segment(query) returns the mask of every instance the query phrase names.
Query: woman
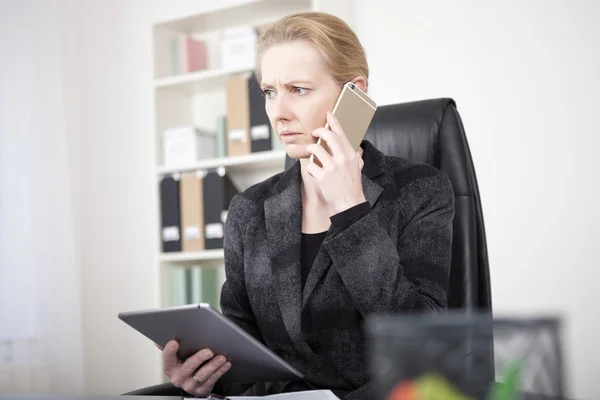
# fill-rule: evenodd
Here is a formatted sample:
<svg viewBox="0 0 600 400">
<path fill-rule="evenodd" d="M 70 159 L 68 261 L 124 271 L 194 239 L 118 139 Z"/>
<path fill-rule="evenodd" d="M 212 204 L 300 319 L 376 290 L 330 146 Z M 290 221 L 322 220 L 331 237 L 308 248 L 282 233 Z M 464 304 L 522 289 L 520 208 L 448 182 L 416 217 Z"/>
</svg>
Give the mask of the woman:
<svg viewBox="0 0 600 400">
<path fill-rule="evenodd" d="M 375 313 L 399 313 L 445 309 L 450 265 L 454 195 L 447 177 L 432 167 L 398 158 L 385 156 L 365 140 L 358 152 L 354 151 L 337 121 L 330 113 L 344 83 L 351 81 L 366 92 L 368 81 L 368 68 L 363 48 L 352 30 L 341 20 L 331 15 L 311 12 L 286 16 L 263 34 L 260 40 L 257 76 L 265 95 L 266 112 L 288 155 L 299 160 L 292 168 L 250 188 L 232 200 L 226 225 L 225 250 L 226 281 L 222 290 L 221 304 L 223 313 L 305 375 L 305 382 L 278 382 L 246 388 L 214 388 L 217 381 L 231 366 L 224 358 L 205 349 L 184 362 L 176 358 L 177 342 L 170 342 L 164 352 L 165 371 L 175 386 L 200 397 L 224 389 L 229 394 L 266 394 L 288 391 L 323 388 L 332 390 L 338 397 L 364 399 L 375 396 L 368 382 L 362 327 L 365 316 Z M 325 140 L 332 154 L 315 143 L 319 137 Z M 322 167 L 308 161 L 312 153 L 319 159 Z"/>
</svg>

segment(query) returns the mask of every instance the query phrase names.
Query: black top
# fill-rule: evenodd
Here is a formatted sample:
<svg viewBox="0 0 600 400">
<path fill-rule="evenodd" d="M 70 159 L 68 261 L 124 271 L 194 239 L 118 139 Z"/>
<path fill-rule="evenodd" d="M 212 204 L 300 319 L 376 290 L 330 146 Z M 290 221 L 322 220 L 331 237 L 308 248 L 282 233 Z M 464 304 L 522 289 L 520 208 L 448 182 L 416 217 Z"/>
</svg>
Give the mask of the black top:
<svg viewBox="0 0 600 400">
<path fill-rule="evenodd" d="M 302 233 L 301 248 L 301 278 L 302 288 L 304 288 L 305 283 L 315 259 L 328 231 L 317 233 Z M 330 218 L 332 226 L 335 230 L 340 232 L 353 224 L 371 211 L 370 203 L 364 202 L 349 209 L 335 215 Z"/>
</svg>

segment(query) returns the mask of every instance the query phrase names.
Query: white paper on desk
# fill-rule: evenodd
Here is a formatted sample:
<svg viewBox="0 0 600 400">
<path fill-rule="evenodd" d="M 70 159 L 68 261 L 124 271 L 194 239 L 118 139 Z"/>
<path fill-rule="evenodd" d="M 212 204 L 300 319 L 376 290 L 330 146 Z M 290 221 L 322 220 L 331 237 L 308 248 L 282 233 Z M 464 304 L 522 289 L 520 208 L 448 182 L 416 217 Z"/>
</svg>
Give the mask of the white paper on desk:
<svg viewBox="0 0 600 400">
<path fill-rule="evenodd" d="M 260 400 L 264 399 L 273 400 L 339 400 L 339 398 L 333 394 L 330 390 L 313 390 L 307 391 L 294 392 L 270 395 L 266 396 L 230 396 L 225 399 L 232 400 Z M 198 400 L 198 398 L 185 398 L 185 400 Z"/>
</svg>

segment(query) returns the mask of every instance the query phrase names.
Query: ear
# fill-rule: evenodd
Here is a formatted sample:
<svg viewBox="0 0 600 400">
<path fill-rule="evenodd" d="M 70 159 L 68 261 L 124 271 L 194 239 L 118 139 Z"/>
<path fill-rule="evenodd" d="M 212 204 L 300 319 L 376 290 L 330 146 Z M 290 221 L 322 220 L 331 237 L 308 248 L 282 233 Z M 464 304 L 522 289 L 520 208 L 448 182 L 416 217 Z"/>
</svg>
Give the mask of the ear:
<svg viewBox="0 0 600 400">
<path fill-rule="evenodd" d="M 362 76 L 358 76 L 351 80 L 352 84 L 353 83 L 357 86 L 364 92 L 368 91 L 367 90 L 367 86 L 366 79 Z"/>
</svg>

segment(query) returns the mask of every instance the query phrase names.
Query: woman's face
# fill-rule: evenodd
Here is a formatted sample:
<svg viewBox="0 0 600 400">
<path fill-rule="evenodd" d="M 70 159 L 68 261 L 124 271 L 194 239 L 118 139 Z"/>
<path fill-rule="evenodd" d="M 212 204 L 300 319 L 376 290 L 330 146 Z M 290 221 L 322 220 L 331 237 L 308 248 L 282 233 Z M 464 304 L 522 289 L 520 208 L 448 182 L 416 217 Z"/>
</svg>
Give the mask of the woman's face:
<svg viewBox="0 0 600 400">
<path fill-rule="evenodd" d="M 326 120 L 326 113 L 332 109 L 342 88 L 341 86 L 326 69 L 318 51 L 307 41 L 299 40 L 272 46 L 264 53 L 261 60 L 261 69 L 262 77 L 261 88 L 265 95 L 265 108 L 270 121 L 281 142 L 285 145 L 286 153 L 293 158 L 307 158 L 306 151 L 306 145 L 317 141 L 312 134 L 313 129 L 325 126 Z"/>
</svg>

